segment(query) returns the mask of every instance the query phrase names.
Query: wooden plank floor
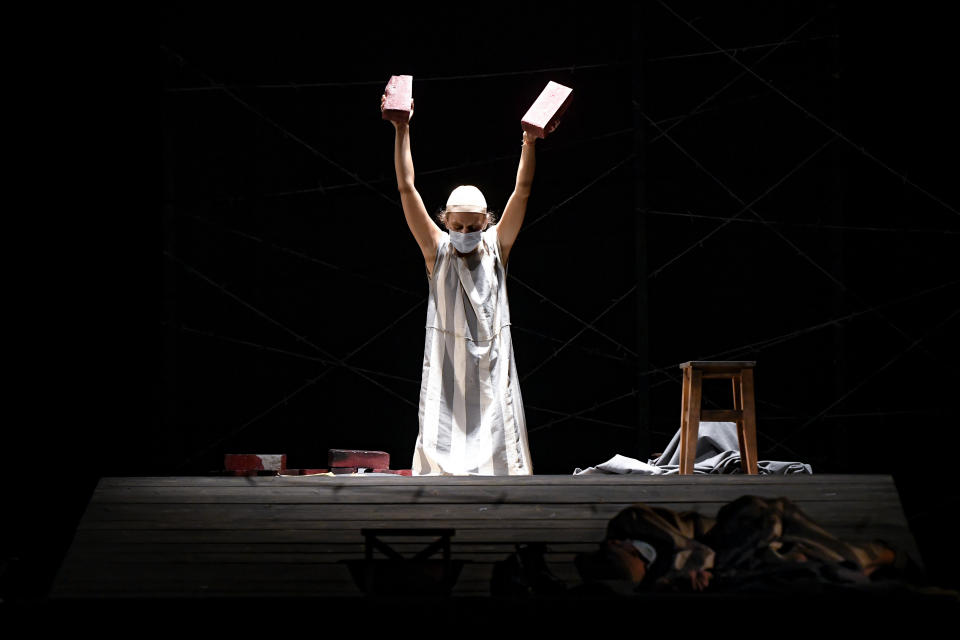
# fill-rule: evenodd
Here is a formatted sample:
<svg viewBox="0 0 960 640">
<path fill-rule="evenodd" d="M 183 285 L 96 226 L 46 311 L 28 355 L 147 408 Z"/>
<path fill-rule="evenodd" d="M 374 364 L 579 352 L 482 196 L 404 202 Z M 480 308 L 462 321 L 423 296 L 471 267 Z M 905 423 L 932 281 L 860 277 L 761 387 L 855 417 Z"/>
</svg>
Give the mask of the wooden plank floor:
<svg viewBox="0 0 960 640">
<path fill-rule="evenodd" d="M 95 597 L 298 596 L 361 596 L 342 560 L 364 558 L 364 540 L 359 530 L 365 527 L 448 527 L 457 530 L 451 539 L 452 559 L 467 560 L 453 596 L 487 596 L 493 563 L 506 557 L 518 542 L 546 541 L 550 569 L 571 587 L 580 581 L 573 562 L 576 553 L 595 549 L 605 533 L 608 520 L 635 501 L 714 516 L 722 505 L 744 494 L 789 498 L 827 530 L 851 542 L 881 539 L 903 548 L 920 563 L 920 557 L 906 521 L 892 476 L 884 475 L 642 476 L 638 475 L 579 475 L 412 477 L 395 476 L 191 477 L 102 477 L 90 501 L 50 593 L 51 598 Z M 385 540 L 407 557 L 425 546 L 432 538 L 394 537 Z"/>
</svg>

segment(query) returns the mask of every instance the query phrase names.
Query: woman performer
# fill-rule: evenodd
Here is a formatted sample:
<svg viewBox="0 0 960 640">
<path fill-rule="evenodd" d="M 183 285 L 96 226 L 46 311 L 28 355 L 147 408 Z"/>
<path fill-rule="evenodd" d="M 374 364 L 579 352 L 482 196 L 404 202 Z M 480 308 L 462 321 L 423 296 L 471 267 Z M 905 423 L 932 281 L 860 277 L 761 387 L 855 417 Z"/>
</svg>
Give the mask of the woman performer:
<svg viewBox="0 0 960 640">
<path fill-rule="evenodd" d="M 419 409 L 419 429 L 411 467 L 413 475 L 533 475 L 522 400 L 513 349 L 506 281 L 508 259 L 522 223 L 531 191 L 535 165 L 535 137 L 524 132 L 516 184 L 498 223 L 478 187 L 463 184 L 454 189 L 433 222 L 415 186 L 409 123 L 413 115 L 413 100 L 408 122 L 391 121 L 395 128 L 395 167 L 404 215 L 425 260 L 429 292 Z M 385 95 L 381 98 L 381 112 L 384 107 Z"/>
</svg>

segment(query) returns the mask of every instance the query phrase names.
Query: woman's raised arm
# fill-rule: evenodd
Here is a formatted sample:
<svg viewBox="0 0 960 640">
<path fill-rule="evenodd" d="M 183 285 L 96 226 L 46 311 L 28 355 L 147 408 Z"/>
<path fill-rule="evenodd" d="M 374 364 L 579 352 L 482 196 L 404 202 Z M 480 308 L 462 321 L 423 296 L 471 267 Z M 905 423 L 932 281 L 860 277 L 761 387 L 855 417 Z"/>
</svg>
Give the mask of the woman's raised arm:
<svg viewBox="0 0 960 640">
<path fill-rule="evenodd" d="M 537 138 L 524 131 L 523 135 L 522 150 L 515 188 L 506 205 L 497 227 L 497 233 L 501 248 L 503 263 L 507 263 L 511 249 L 520 230 L 525 214 L 529 197 L 531 192 L 535 166 L 535 143 Z"/>
<path fill-rule="evenodd" d="M 438 244 L 443 233 L 430 217 L 414 184 L 414 170 L 410 145 L 410 132 L 409 121 L 404 123 L 392 121 L 395 128 L 395 147 L 394 158 L 399 191 L 406 221 L 424 256 L 428 273 L 432 273 Z M 411 120 L 413 115 L 413 101 L 411 101 Z M 385 94 L 381 101 L 381 112 L 385 99 Z"/>
</svg>

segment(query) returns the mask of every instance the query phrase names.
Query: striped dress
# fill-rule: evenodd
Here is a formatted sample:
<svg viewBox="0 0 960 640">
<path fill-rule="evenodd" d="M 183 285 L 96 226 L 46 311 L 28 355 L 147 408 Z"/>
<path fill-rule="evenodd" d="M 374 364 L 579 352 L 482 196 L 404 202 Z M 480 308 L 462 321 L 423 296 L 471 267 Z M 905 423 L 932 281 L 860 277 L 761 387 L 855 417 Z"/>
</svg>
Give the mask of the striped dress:
<svg viewBox="0 0 960 640">
<path fill-rule="evenodd" d="M 482 232 L 482 241 L 475 251 L 465 256 L 456 253 L 448 234 L 444 234 L 439 245 L 432 277 L 428 274 L 429 294 L 419 410 L 419 430 L 412 462 L 412 475 L 533 475 L 525 418 L 513 350 L 505 272 L 495 225 Z"/>
</svg>

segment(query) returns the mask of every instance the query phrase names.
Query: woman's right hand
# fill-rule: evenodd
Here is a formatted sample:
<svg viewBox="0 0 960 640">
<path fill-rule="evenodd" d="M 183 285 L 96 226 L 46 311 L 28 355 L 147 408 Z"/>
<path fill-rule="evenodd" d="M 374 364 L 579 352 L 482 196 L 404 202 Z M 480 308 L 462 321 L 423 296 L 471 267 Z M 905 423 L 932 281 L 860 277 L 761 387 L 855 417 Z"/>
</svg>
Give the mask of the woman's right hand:
<svg viewBox="0 0 960 640">
<path fill-rule="evenodd" d="M 409 124 L 410 120 L 412 120 L 414 109 L 414 101 L 415 100 L 411 99 L 410 115 L 408 119 L 407 123 L 402 123 L 392 120 L 391 121 L 395 127 L 399 126 L 401 124 Z M 383 111 L 386 97 L 384 93 L 381 97 L 381 114 Z"/>
</svg>

